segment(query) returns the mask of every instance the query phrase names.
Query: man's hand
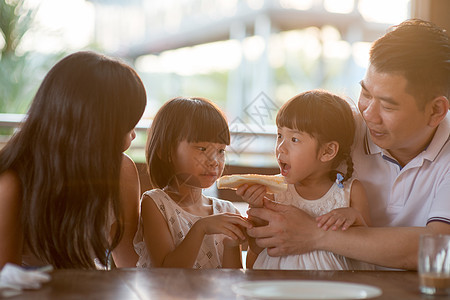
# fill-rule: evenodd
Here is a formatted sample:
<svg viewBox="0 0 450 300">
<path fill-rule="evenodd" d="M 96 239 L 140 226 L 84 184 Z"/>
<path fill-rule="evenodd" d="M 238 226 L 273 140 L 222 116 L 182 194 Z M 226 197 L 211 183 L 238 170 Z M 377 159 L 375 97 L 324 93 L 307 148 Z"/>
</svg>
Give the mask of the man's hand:
<svg viewBox="0 0 450 300">
<path fill-rule="evenodd" d="M 250 208 L 248 212 L 249 216 L 260 218 L 268 222 L 267 226 L 248 228 L 247 233 L 252 237 L 256 238 L 256 243 L 259 247 L 268 248 L 268 254 L 271 256 L 282 256 L 294 254 L 299 254 L 312 251 L 317 249 L 317 243 L 325 232 L 319 229 L 315 220 L 302 210 L 293 206 L 280 204 L 266 199 L 264 199 L 264 208 Z"/>
</svg>

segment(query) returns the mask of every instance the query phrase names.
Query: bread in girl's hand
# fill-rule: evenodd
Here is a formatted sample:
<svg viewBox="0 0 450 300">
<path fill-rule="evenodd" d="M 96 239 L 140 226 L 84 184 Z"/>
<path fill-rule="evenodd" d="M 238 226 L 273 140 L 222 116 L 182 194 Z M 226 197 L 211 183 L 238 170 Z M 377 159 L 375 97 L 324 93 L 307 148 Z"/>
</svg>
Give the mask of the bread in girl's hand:
<svg viewBox="0 0 450 300">
<path fill-rule="evenodd" d="M 287 190 L 287 184 L 285 181 L 283 176 L 275 175 L 244 174 L 238 174 L 225 176 L 220 177 L 217 181 L 217 185 L 218 189 L 236 189 L 240 186 L 244 184 L 252 185 L 257 184 L 266 186 L 268 193 L 278 193 L 283 192 Z"/>
</svg>

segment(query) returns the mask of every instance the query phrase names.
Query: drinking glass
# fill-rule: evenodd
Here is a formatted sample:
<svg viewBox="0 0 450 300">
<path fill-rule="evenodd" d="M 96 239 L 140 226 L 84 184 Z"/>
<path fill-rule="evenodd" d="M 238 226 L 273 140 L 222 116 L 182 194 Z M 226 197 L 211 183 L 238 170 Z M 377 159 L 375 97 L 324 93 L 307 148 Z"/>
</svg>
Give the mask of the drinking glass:
<svg viewBox="0 0 450 300">
<path fill-rule="evenodd" d="M 420 290 L 423 294 L 432 295 L 450 295 L 450 235 L 432 235 L 429 234 L 425 235 L 421 235 L 419 247 L 418 266 L 418 270 L 420 281 Z"/>
</svg>

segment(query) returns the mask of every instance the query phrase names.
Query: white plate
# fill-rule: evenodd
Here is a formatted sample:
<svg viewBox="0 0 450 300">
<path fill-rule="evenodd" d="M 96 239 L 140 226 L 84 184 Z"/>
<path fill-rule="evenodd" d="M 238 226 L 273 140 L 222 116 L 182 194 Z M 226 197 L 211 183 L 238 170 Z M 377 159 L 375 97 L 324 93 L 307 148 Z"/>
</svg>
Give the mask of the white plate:
<svg viewBox="0 0 450 300">
<path fill-rule="evenodd" d="M 252 281 L 237 283 L 232 286 L 232 290 L 238 295 L 245 297 L 261 299 L 366 299 L 379 296 L 383 293 L 379 288 L 367 285 L 342 282 L 303 280 L 268 280 L 266 281 Z"/>
</svg>

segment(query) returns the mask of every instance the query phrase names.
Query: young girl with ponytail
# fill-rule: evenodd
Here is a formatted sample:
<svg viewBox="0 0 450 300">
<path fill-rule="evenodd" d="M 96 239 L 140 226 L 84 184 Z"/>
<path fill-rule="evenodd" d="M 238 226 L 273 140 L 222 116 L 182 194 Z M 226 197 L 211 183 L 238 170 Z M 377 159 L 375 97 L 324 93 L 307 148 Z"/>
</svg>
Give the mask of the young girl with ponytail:
<svg viewBox="0 0 450 300">
<path fill-rule="evenodd" d="M 350 154 L 355 132 L 355 125 L 351 109 L 348 103 L 338 96 L 322 90 L 313 90 L 297 95 L 284 104 L 277 115 L 276 122 L 278 129 L 276 147 L 276 154 L 281 173 L 288 185 L 287 191 L 273 195 L 275 202 L 297 206 L 316 218 L 318 226 L 326 230 L 345 230 L 350 226 L 370 226 L 368 206 L 365 192 L 361 183 L 352 177 L 353 165 Z M 294 269 L 329 270 L 370 269 L 370 265 L 326 251 L 315 251 L 304 254 L 279 257 L 272 257 L 267 254 L 267 250 L 260 248 L 251 242 L 246 265 L 255 269 Z M 262 207 L 264 197 L 268 197 L 265 187 L 260 185 L 242 185 L 236 192 L 252 207 Z"/>
</svg>

